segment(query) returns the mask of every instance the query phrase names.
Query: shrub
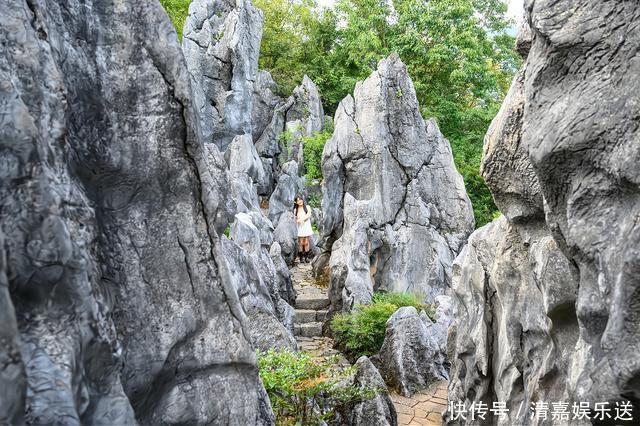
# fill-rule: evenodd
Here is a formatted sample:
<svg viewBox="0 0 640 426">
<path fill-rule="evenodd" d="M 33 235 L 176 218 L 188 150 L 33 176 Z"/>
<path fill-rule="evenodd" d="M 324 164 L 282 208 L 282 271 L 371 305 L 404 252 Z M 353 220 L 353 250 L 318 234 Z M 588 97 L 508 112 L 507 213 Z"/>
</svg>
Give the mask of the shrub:
<svg viewBox="0 0 640 426">
<path fill-rule="evenodd" d="M 332 135 L 332 131 L 326 129 L 325 131 L 316 133 L 314 135 L 302 138 L 303 144 L 304 160 L 307 179 L 309 180 L 317 179 L 322 180 L 322 156 L 325 143 Z"/>
<path fill-rule="evenodd" d="M 333 366 L 335 360 L 331 358 L 323 360 L 313 358 L 307 353 L 286 350 L 278 351 L 272 349 L 266 352 L 258 352 L 259 373 L 270 399 L 273 410 L 276 417 L 276 424 L 282 425 L 315 424 L 331 419 L 334 413 L 334 408 L 341 405 L 354 403 L 374 397 L 378 390 L 345 384 L 345 380 L 354 374 L 355 367 L 342 368 Z"/>
<path fill-rule="evenodd" d="M 321 199 L 315 194 L 309 194 L 307 198 L 307 203 L 310 207 L 314 208 L 318 208 L 321 207 Z"/>
<path fill-rule="evenodd" d="M 334 340 L 339 348 L 351 359 L 356 359 L 363 355 L 371 356 L 378 353 L 384 341 L 387 320 L 399 308 L 405 306 L 414 306 L 418 311 L 425 310 L 427 314 L 433 317 L 433 311 L 431 307 L 422 303 L 416 296 L 402 293 L 376 293 L 371 303 L 366 305 L 358 305 L 349 313 L 335 315 L 331 322 L 331 328 L 334 334 Z"/>
</svg>

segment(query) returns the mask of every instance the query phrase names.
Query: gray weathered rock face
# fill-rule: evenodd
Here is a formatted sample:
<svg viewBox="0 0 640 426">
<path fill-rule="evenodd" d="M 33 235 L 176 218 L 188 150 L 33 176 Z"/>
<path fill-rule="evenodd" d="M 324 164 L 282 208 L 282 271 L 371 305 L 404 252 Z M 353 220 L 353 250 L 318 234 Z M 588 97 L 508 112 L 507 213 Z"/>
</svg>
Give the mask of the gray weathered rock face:
<svg viewBox="0 0 640 426">
<path fill-rule="evenodd" d="M 256 92 L 260 94 L 254 104 L 254 116 L 259 117 L 259 122 L 253 125 L 263 129 L 256 141 L 256 148 L 263 161 L 264 167 L 268 178 L 266 183 L 258 188 L 260 195 L 270 196 L 286 164 L 292 161 L 296 162 L 298 166 L 297 175 L 304 175 L 304 159 L 302 137 L 310 136 L 323 130 L 325 119 L 319 92 L 315 84 L 305 75 L 301 84 L 295 88 L 292 95 L 286 100 L 279 98 L 273 94 L 274 87 L 270 83 L 271 76 L 265 73 L 255 85 Z M 266 108 L 266 106 L 276 104 L 275 108 Z M 270 117 L 270 121 L 265 125 L 266 117 Z M 254 127 L 254 140 L 256 136 Z"/>
<path fill-rule="evenodd" d="M 326 143 L 323 155 L 323 247 L 330 252 L 332 310 L 348 310 L 356 303 L 368 301 L 374 290 L 412 292 L 430 301 L 443 292 L 451 279 L 451 263 L 473 229 L 474 223 L 471 206 L 461 177 L 455 169 L 449 144 L 439 131 L 434 121 L 424 121 L 420 114 L 414 89 L 405 67 L 396 54 L 379 63 L 378 69 L 366 80 L 356 85 L 354 97 L 348 96 L 338 106 L 333 137 Z"/>
<path fill-rule="evenodd" d="M 238 213 L 231 228 L 230 237 L 232 241 L 224 240 L 222 245 L 225 259 L 233 278 L 232 282 L 236 285 L 238 295 L 249 320 L 248 327 L 255 348 L 265 351 L 271 348 L 281 349 L 285 348 L 295 350 L 297 346 L 293 334 L 293 308 L 281 299 L 280 295 L 279 274 L 269 253 L 269 242 L 262 243 L 260 236 L 260 232 L 254 224 L 251 216 L 246 213 Z"/>
<path fill-rule="evenodd" d="M 253 134 L 252 122 L 254 107 L 254 86 L 258 73 L 258 57 L 263 25 L 262 12 L 253 6 L 250 0 L 196 0 L 191 3 L 183 32 L 183 50 L 193 82 L 194 98 L 200 114 L 200 123 L 206 142 L 214 143 L 224 151 L 236 135 Z M 268 85 L 263 76 L 259 81 L 264 85 Z"/>
<path fill-rule="evenodd" d="M 10 295 L 8 278 L 6 274 L 7 270 L 6 258 L 4 250 L 4 239 L 0 232 L 0 323 L 3 327 L 0 327 L 0 357 L 0 424 L 24 424 L 24 418 L 26 386 L 27 384 L 23 361 L 20 354 L 21 345 L 16 314 Z"/>
<path fill-rule="evenodd" d="M 517 42 L 521 52 L 529 55 L 487 137 L 482 171 L 504 216 L 474 233 L 456 262 L 453 284 L 456 298 L 456 351 L 449 390 L 450 401 L 505 401 L 512 414 L 498 422 L 489 418 L 487 424 L 538 423 L 526 415 L 516 416 L 518 406 L 538 401 L 609 402 L 611 407 L 629 400 L 636 406 L 636 416 L 640 400 L 640 332 L 637 326 L 640 313 L 640 265 L 639 184 L 638 106 L 640 82 L 627 76 L 638 74 L 637 51 L 640 35 L 634 27 L 640 8 L 636 3 L 563 0 L 559 2 L 529 1 L 526 8 L 531 29 Z"/>
<path fill-rule="evenodd" d="M 409 397 L 417 391 L 424 389 L 434 382 L 448 379 L 448 375 L 446 359 L 447 331 L 452 320 L 451 315 L 451 304 L 449 296 L 438 296 L 439 305 L 436 323 L 432 321 L 423 310 L 419 315 L 414 307 L 403 307 L 399 309 L 388 319 L 384 343 L 380 351 L 372 360 L 378 367 L 387 384 L 396 389 L 400 394 Z"/>
<path fill-rule="evenodd" d="M 224 199 L 226 172 L 218 149 L 206 153 L 199 132 L 199 113 L 192 105 L 189 75 L 171 23 L 157 2 L 125 1 L 78 2 L 63 0 L 56 2 L 0 3 L 0 44 L 0 152 L 0 222 L 5 240 L 0 246 L 0 315 L 2 319 L 0 338 L 0 422 L 47 424 L 211 424 L 252 424 L 268 422 L 268 412 L 257 410 L 261 394 L 254 354 L 241 305 L 222 256 L 218 234 L 226 228 L 229 205 Z"/>
<path fill-rule="evenodd" d="M 322 131 L 325 122 L 324 113 L 318 89 L 314 82 L 306 75 L 303 78 L 301 85 L 297 86 L 292 93 L 293 105 L 287 110 L 285 120 L 288 123 L 299 123 L 302 133 L 306 136 Z"/>
<path fill-rule="evenodd" d="M 365 355 L 357 360 L 355 364 L 356 370 L 353 381 L 354 385 L 377 391 L 376 396 L 371 399 L 350 405 L 339 410 L 338 415 L 340 416 L 338 424 L 353 426 L 366 426 L 370 425 L 391 426 L 397 426 L 397 414 L 395 408 L 387 390 L 386 385 L 380 374 L 372 362 Z"/>
<path fill-rule="evenodd" d="M 270 73 L 259 69 L 253 88 L 252 123 L 252 134 L 254 142 L 258 140 L 272 120 L 276 109 L 283 101 L 281 97 L 277 95 L 278 88 Z"/>
<path fill-rule="evenodd" d="M 228 168 L 230 197 L 235 202 L 234 219 L 231 229 L 231 241 L 225 240 L 222 247 L 232 282 L 248 317 L 248 327 L 252 344 L 259 349 L 296 347 L 292 332 L 293 309 L 282 299 L 281 293 L 290 301 L 296 300 L 288 271 L 280 266 L 284 261 L 281 254 L 275 252 L 280 245 L 272 246 L 274 239 L 274 226 L 261 212 L 258 196 L 259 189 L 269 187 L 274 179 L 270 165 L 265 169 L 265 163 L 256 150 L 253 135 L 263 131 L 273 115 L 273 109 L 278 103 L 275 84 L 269 73 L 257 71 L 258 53 L 262 32 L 262 15 L 248 0 L 232 1 L 205 1 L 193 1 L 185 24 L 183 48 L 193 83 L 196 102 L 200 113 L 200 121 L 205 137 L 210 167 L 217 167 L 221 161 L 216 159 L 217 146 L 224 148 L 224 159 Z"/>
</svg>

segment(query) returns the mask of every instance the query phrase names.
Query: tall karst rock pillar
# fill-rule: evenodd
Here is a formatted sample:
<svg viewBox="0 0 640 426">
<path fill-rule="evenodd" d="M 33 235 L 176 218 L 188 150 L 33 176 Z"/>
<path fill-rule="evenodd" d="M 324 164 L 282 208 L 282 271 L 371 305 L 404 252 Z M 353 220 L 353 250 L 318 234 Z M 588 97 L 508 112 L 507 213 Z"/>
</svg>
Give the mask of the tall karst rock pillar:
<svg viewBox="0 0 640 426">
<path fill-rule="evenodd" d="M 195 99 L 201 119 L 201 124 L 205 142 L 214 143 L 224 151 L 236 135 L 253 134 L 252 116 L 254 97 L 254 85 L 258 76 L 258 57 L 263 28 L 263 16 L 261 11 L 253 6 L 250 0 L 196 0 L 191 3 L 183 32 L 183 49 L 189 71 L 193 78 Z"/>
<path fill-rule="evenodd" d="M 0 422 L 51 424 L 254 424 L 270 418 L 258 377 L 255 356 L 245 325 L 244 315 L 220 253 L 218 234 L 226 228 L 230 211 L 223 198 L 228 183 L 224 167 L 206 161 L 197 110 L 193 107 L 189 75 L 172 25 L 156 0 L 35 1 L 0 2 L 0 231 L 0 304 L 3 318 L 0 352 Z"/>
<path fill-rule="evenodd" d="M 378 69 L 366 80 L 357 84 L 353 96 L 346 97 L 337 108 L 334 135 L 326 144 L 323 155 L 323 225 L 324 263 L 330 267 L 332 311 L 348 310 L 356 303 L 368 302 L 374 290 L 380 290 L 415 293 L 430 301 L 444 292 L 451 280 L 451 264 L 473 229 L 474 221 L 471 207 L 462 178 L 455 168 L 449 144 L 439 131 L 434 120 L 424 121 L 420 113 L 414 88 L 405 66 L 394 54 L 379 63 Z"/>
<path fill-rule="evenodd" d="M 500 419 L 488 416 L 483 424 L 567 424 L 567 420 L 531 417 L 531 404 L 558 402 L 575 403 L 608 404 L 612 418 L 621 407 L 635 408 L 636 422 L 640 405 L 640 250 L 640 148 L 639 139 L 640 81 L 633 77 L 640 72 L 638 57 L 640 5 L 635 2 L 559 1 L 525 1 L 527 25 L 517 43 L 526 60 L 486 137 L 482 172 L 504 216 L 475 232 L 454 265 L 455 320 L 456 340 L 449 392 L 450 402 L 506 402 L 510 414 Z M 448 413 L 449 422 L 456 423 L 455 412 Z"/>
</svg>

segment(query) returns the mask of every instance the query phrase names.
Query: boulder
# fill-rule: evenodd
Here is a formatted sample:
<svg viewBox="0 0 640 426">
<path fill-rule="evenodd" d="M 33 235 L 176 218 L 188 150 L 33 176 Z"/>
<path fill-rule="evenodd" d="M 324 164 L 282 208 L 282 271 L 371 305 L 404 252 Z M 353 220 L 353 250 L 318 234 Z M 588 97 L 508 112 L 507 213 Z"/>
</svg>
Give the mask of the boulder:
<svg viewBox="0 0 640 426">
<path fill-rule="evenodd" d="M 279 243 L 275 240 L 270 247 L 270 255 L 276 269 L 277 274 L 278 274 L 279 290 L 280 297 L 292 306 L 294 306 L 297 295 L 292 283 L 291 274 L 282 253 L 283 253 Z"/>
<path fill-rule="evenodd" d="M 25 397 L 27 386 L 27 378 L 25 372 L 25 367 L 20 352 L 21 343 L 15 311 L 9 290 L 9 281 L 6 273 L 7 269 L 6 258 L 4 250 L 4 239 L 0 232 L 0 323 L 3 325 L 0 329 L 0 382 L 0 424 L 24 424 Z"/>
<path fill-rule="evenodd" d="M 385 383 L 380 374 L 372 362 L 365 355 L 356 361 L 355 365 L 356 371 L 353 380 L 354 385 L 373 390 L 377 393 L 373 398 L 352 404 L 346 407 L 342 407 L 338 410 L 339 424 L 353 426 L 366 426 L 370 425 L 391 426 L 397 426 L 397 414 L 393 403 L 390 397 Z"/>
<path fill-rule="evenodd" d="M 639 82 L 626 76 L 638 74 L 632 45 L 640 40 L 633 17 L 640 9 L 636 4 L 564 0 L 560 2 L 538 1 L 527 8 L 527 21 L 532 25 L 519 36 L 518 47 L 526 60 L 486 138 L 482 172 L 503 215 L 474 233 L 454 264 L 454 291 L 456 342 L 449 387 L 449 401 L 466 403 L 504 401 L 510 413 L 501 419 L 487 417 L 483 424 L 567 424 L 564 420 L 532 418 L 517 408 L 541 401 L 586 402 L 593 408 L 595 403 L 629 404 L 637 419 L 640 402 L 640 360 L 640 332 L 637 327 L 640 280 L 640 227 L 636 219 L 640 213 L 638 190 L 640 184 L 637 109 Z M 459 423 L 448 413 L 448 423 Z"/>
<path fill-rule="evenodd" d="M 278 222 L 274 232 L 274 238 L 280 247 L 282 255 L 287 265 L 292 265 L 297 253 L 297 225 L 292 212 L 287 212 L 283 214 Z"/>
<path fill-rule="evenodd" d="M 621 402 L 628 398 L 640 409 L 640 330 L 637 325 L 640 311 L 640 155 L 638 111 L 640 80 L 631 77 L 640 71 L 635 45 L 640 44 L 640 34 L 636 29 L 640 3 L 565 0 L 557 4 L 547 0 L 537 2 L 530 12 L 533 38 L 526 64 L 523 140 L 527 143 L 530 160 L 542 187 L 547 224 L 559 247 L 577 269 L 578 289 L 575 311 L 588 355 L 585 368 L 570 370 L 577 378 L 576 397 L 581 400 Z M 573 14 L 563 14 L 561 10 L 575 10 Z"/>
<path fill-rule="evenodd" d="M 446 360 L 447 332 L 452 317 L 442 313 L 434 324 L 424 311 L 419 314 L 414 307 L 401 307 L 388 319 L 384 342 L 380 352 L 371 359 L 378 367 L 385 382 L 404 396 L 409 397 L 418 391 L 426 388 L 434 382 L 448 379 L 448 374 Z M 449 296 L 440 296 L 441 299 Z"/>
<path fill-rule="evenodd" d="M 431 302 L 451 284 L 451 264 L 474 227 L 472 208 L 461 177 L 454 165 L 450 147 L 433 120 L 424 121 L 420 114 L 414 88 L 405 68 L 397 54 L 379 62 L 378 69 L 368 79 L 355 85 L 354 97 L 348 96 L 338 106 L 335 118 L 335 131 L 323 151 L 323 203 L 322 245 L 324 252 L 331 252 L 331 311 L 349 310 L 354 303 L 367 302 L 375 290 L 413 293 Z"/>
<path fill-rule="evenodd" d="M 290 161 L 295 161 L 297 168 L 296 175 L 304 175 L 303 137 L 312 135 L 323 130 L 325 119 L 318 89 L 314 83 L 305 75 L 301 84 L 295 88 L 291 96 L 285 100 L 275 98 L 271 96 L 272 90 L 256 89 L 271 101 L 259 101 L 255 108 L 264 108 L 265 103 L 278 104 L 268 114 L 264 113 L 260 116 L 271 118 L 255 141 L 256 148 L 265 165 L 267 175 L 271 177 L 266 183 L 258 188 L 260 195 L 270 196 L 274 190 L 277 182 L 285 167 Z M 269 77 L 264 76 L 262 80 L 256 81 L 256 86 L 268 86 Z M 258 125 L 262 128 L 263 122 Z"/>
<path fill-rule="evenodd" d="M 0 118 L 0 152 L 0 234 L 4 235 L 0 265 L 0 315 L 2 319 L 0 353 L 0 422 L 39 424 L 256 424 L 267 415 L 257 409 L 261 391 L 254 351 L 250 343 L 242 307 L 223 263 L 219 237 L 231 212 L 227 198 L 228 177 L 219 151 L 205 151 L 199 128 L 199 112 L 193 105 L 189 74 L 171 22 L 158 2 L 122 0 L 87 3 L 82 8 L 74 1 L 61 0 L 56 2 L 0 3 Z"/>
<path fill-rule="evenodd" d="M 250 0 L 195 0 L 190 5 L 183 32 L 183 51 L 193 83 L 194 99 L 198 109 L 202 131 L 206 142 L 215 144 L 224 151 L 236 135 L 253 135 L 252 116 L 254 101 L 254 84 L 258 75 L 258 56 L 263 27 L 263 16 L 261 11 L 253 6 Z"/>
</svg>

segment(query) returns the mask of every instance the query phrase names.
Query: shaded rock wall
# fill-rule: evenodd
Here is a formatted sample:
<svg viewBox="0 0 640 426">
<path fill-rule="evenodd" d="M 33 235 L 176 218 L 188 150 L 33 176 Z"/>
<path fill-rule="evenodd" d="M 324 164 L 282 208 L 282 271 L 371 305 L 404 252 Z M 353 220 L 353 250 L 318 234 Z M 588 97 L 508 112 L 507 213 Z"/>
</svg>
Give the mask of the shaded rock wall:
<svg viewBox="0 0 640 426">
<path fill-rule="evenodd" d="M 420 114 L 414 88 L 404 65 L 396 54 L 379 63 L 378 69 L 366 80 L 355 85 L 354 97 L 348 96 L 338 106 L 333 137 L 326 143 L 323 155 L 323 246 L 326 254 L 316 263 L 316 270 L 328 263 L 331 271 L 331 294 L 332 310 L 348 310 L 356 303 L 368 302 L 374 290 L 412 292 L 431 301 L 450 284 L 452 262 L 473 229 L 473 215 L 463 182 L 454 165 L 449 144 L 439 131 L 434 121 L 424 121 Z"/>
<path fill-rule="evenodd" d="M 198 111 L 192 106 L 189 75 L 172 26 L 157 2 L 120 0 L 93 2 L 63 1 L 0 3 L 2 53 L 0 57 L 0 174 L 0 221 L 4 238 L 0 253 L 0 301 L 3 319 L 0 352 L 1 373 L 0 418 L 20 422 L 26 406 L 25 422 L 43 424 L 80 424 L 186 423 L 259 424 L 269 413 L 258 413 L 260 390 L 255 359 L 243 311 L 222 258 L 218 236 L 227 225 L 232 210 L 224 198 L 226 170 L 216 149 L 205 152 L 200 135 Z"/>
<path fill-rule="evenodd" d="M 457 338 L 449 394 L 451 401 L 505 401 L 513 413 L 499 424 L 535 424 L 541 421 L 529 418 L 529 412 L 516 416 L 518 407 L 539 401 L 608 402 L 612 408 L 630 400 L 635 406 L 637 419 L 640 400 L 639 313 L 640 228 L 637 218 L 640 211 L 639 188 L 638 100 L 640 91 L 638 80 L 627 77 L 638 73 L 637 49 L 640 39 L 635 23 L 640 13 L 639 4 L 627 2 L 553 1 L 526 1 L 528 28 L 521 33 L 517 46 L 527 59 L 486 137 L 482 172 L 504 216 L 475 232 L 454 265 L 455 323 Z M 546 423 L 566 424 L 557 419 Z"/>
</svg>

